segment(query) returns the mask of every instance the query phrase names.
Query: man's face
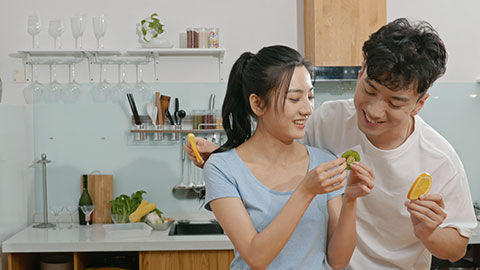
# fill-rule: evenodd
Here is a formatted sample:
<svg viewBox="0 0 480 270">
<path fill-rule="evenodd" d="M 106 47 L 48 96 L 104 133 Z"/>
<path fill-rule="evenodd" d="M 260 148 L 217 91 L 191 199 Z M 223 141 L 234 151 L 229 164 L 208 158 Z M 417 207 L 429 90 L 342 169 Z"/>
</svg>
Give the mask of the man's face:
<svg viewBox="0 0 480 270">
<path fill-rule="evenodd" d="M 363 67 L 358 80 L 354 98 L 354 102 L 357 113 L 358 127 L 365 134 L 372 144 L 381 149 L 392 149 L 397 147 L 403 143 L 413 130 L 413 116 L 419 112 L 428 96 L 428 93 L 419 99 L 419 95 L 416 91 L 413 86 L 406 89 L 402 89 L 394 91 L 379 83 L 369 78 L 364 66 Z"/>
</svg>

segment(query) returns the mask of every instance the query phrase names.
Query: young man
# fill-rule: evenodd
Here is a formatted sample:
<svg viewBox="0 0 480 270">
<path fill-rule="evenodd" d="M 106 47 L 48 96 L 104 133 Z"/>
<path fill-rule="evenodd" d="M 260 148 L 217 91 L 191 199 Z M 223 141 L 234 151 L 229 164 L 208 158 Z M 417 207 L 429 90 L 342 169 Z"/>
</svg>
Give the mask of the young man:
<svg viewBox="0 0 480 270">
<path fill-rule="evenodd" d="M 358 150 L 362 161 L 372 167 L 375 174 L 375 186 L 370 195 L 357 200 L 357 247 L 350 262 L 349 269 L 430 269 L 432 254 L 439 258 L 455 261 L 464 256 L 469 238 L 477 226 L 467 179 L 462 163 L 450 144 L 418 115 L 429 96 L 426 92 L 435 80 L 444 74 L 447 54 L 443 43 L 434 29 L 426 22 L 411 24 L 405 19 L 399 19 L 384 26 L 370 37 L 363 46 L 364 62 L 358 78 L 354 99 L 324 102 L 312 115 L 307 122 L 305 144 L 328 149 L 336 155 L 350 149 Z M 406 196 L 412 184 L 419 175 L 426 172 L 432 176 L 433 182 L 430 192 L 413 201 L 407 200 Z M 204 141 L 199 141 L 199 148 L 206 154 L 216 148 Z M 192 160 L 191 149 L 186 145 L 186 150 Z"/>
</svg>

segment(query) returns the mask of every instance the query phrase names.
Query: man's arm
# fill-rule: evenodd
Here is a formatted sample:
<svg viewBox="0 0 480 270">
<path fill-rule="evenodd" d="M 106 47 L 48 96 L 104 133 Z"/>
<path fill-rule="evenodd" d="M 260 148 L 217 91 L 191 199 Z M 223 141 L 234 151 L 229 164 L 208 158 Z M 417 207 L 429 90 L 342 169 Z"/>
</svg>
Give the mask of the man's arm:
<svg viewBox="0 0 480 270">
<path fill-rule="evenodd" d="M 458 260 L 464 257 L 469 238 L 463 236 L 454 228 L 441 228 L 440 226 L 447 216 L 446 212 L 444 210 L 445 206 L 441 194 L 426 194 L 421 196 L 418 200 L 408 201 L 405 204 L 410 214 L 412 223 L 413 224 L 415 236 L 420 239 L 427 249 L 436 257 L 443 259 L 447 259 L 453 262 Z"/>
</svg>

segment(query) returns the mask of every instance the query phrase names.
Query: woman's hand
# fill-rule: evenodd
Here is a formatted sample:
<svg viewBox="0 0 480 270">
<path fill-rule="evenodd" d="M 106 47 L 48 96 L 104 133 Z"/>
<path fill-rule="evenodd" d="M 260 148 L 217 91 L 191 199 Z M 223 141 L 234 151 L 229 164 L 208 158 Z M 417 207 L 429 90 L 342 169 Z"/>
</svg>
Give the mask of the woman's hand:
<svg viewBox="0 0 480 270">
<path fill-rule="evenodd" d="M 344 158 L 338 158 L 328 162 L 320 164 L 309 172 L 305 177 L 300 184 L 299 188 L 305 192 L 309 194 L 314 196 L 318 194 L 322 194 L 327 193 L 343 188 L 345 185 L 346 172 L 345 171 L 346 167 L 346 163 Z"/>
<path fill-rule="evenodd" d="M 345 195 L 345 199 L 354 199 L 368 195 L 374 187 L 374 181 L 375 177 L 372 169 L 368 166 L 360 162 L 355 162 L 350 165 L 351 169 L 351 173 L 350 173 L 344 195 Z"/>
<path fill-rule="evenodd" d="M 196 136 L 196 143 L 197 149 L 199 153 L 204 161 L 204 163 L 200 163 L 197 161 L 195 156 L 191 145 L 189 141 L 187 140 L 183 147 L 184 151 L 188 154 L 188 159 L 192 161 L 197 167 L 202 168 L 203 168 L 205 162 L 213 151 L 220 147 L 219 146 L 209 141 L 202 138 L 197 138 Z"/>
</svg>

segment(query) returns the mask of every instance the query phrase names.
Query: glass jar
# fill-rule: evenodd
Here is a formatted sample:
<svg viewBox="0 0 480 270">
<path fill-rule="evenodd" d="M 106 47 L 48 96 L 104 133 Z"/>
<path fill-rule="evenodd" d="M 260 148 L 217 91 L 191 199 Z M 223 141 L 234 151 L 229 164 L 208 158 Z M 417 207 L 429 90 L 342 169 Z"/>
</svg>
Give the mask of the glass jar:
<svg viewBox="0 0 480 270">
<path fill-rule="evenodd" d="M 198 33 L 198 48 L 208 48 L 208 33 L 206 29 L 207 28 L 199 28 L 197 29 Z"/>
<path fill-rule="evenodd" d="M 209 48 L 219 48 L 219 28 L 209 28 L 208 31 L 209 44 Z"/>
<path fill-rule="evenodd" d="M 191 27 L 190 27 L 186 29 L 187 44 L 187 48 L 198 48 L 198 34 L 195 28 Z"/>
</svg>

